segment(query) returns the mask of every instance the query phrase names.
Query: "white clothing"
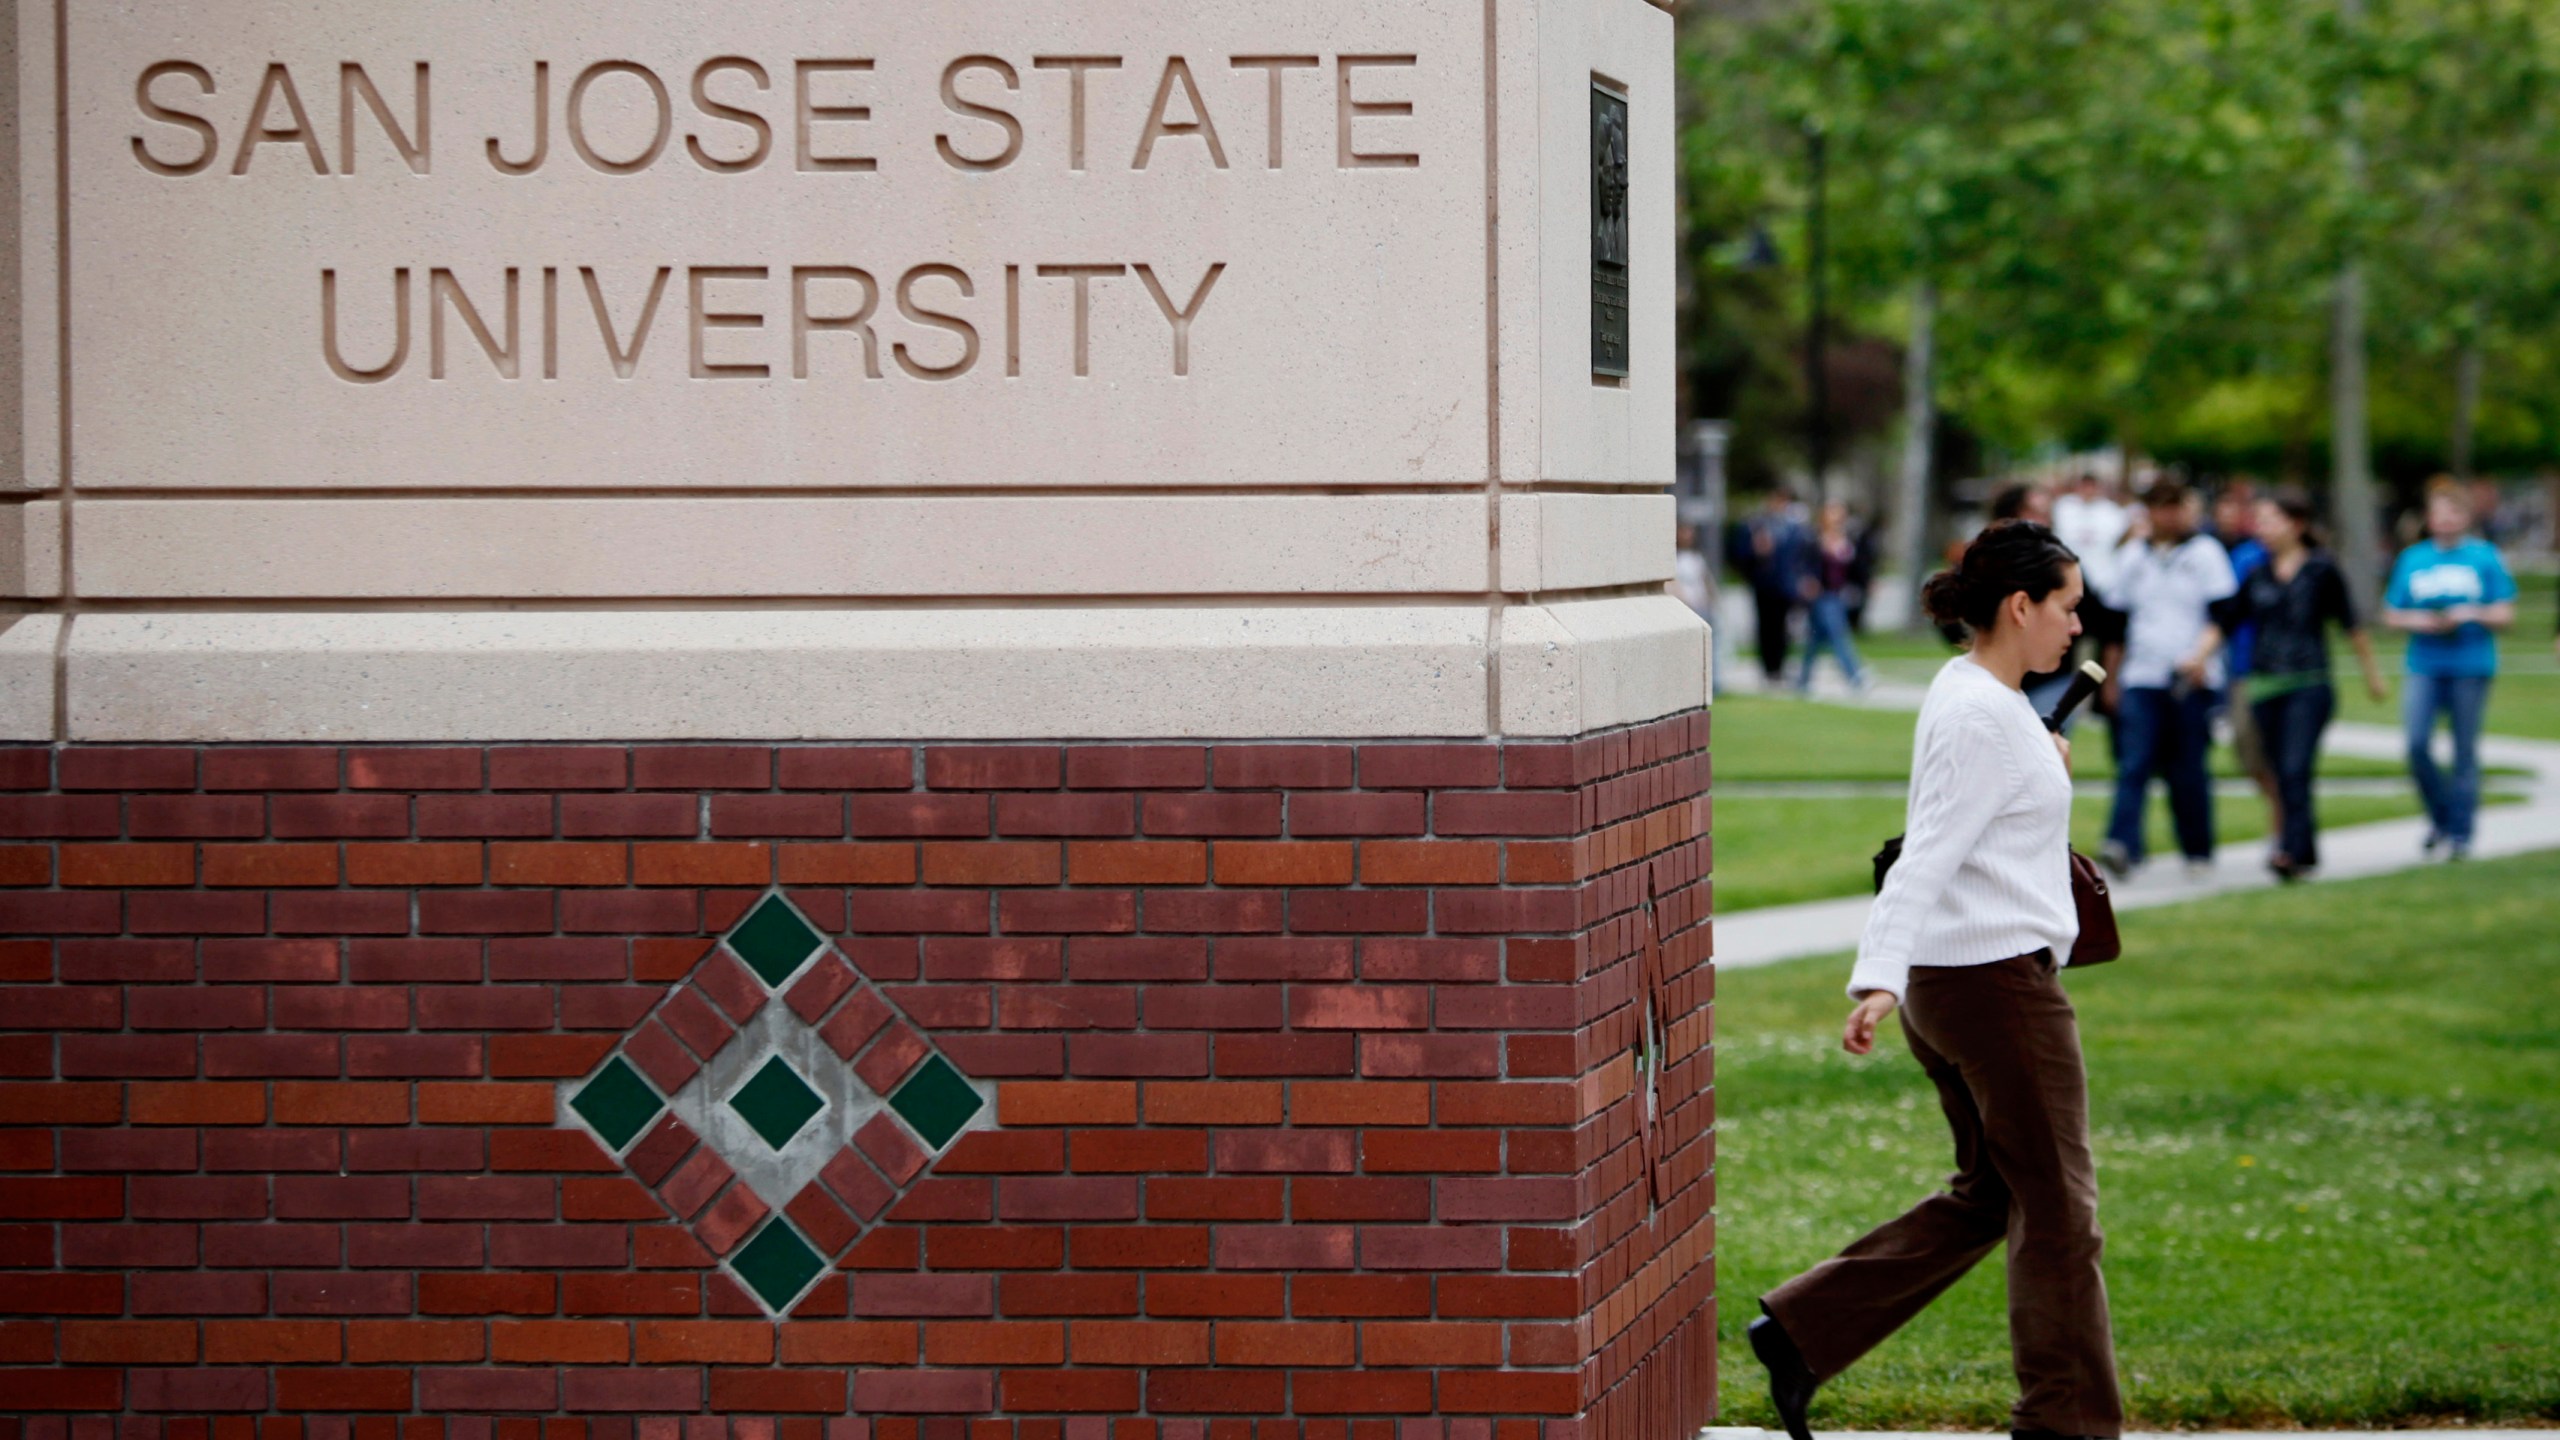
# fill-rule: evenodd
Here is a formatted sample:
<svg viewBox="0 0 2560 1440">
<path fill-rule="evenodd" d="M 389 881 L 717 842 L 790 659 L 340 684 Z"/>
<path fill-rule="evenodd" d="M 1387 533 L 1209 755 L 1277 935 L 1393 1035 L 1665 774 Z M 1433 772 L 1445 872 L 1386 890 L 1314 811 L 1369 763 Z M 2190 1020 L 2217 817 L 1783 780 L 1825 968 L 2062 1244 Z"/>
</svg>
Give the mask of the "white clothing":
<svg viewBox="0 0 2560 1440">
<path fill-rule="evenodd" d="M 2114 555 L 2130 524 L 2130 510 L 2103 495 L 2086 498 L 2068 491 L 2056 496 L 2052 503 L 2053 529 L 2060 540 L 2081 558 L 2084 584 L 2103 593 L 2105 584 L 2112 579 Z"/>
<path fill-rule="evenodd" d="M 1909 970 L 1914 966 L 1955 967 L 1987 964 L 2048 948 L 2065 965 L 2078 928 L 2067 857 L 2072 783 L 2055 746 L 2028 699 L 1964 655 L 1944 665 L 1927 693 L 1917 725 L 1904 848 L 1870 911 L 1848 989 L 1853 998 L 1877 989 L 1903 999 Z"/>
<path fill-rule="evenodd" d="M 1676 551 L 1674 573 L 1670 585 L 1671 592 L 1702 618 L 1713 619 L 1714 598 L 1707 563 L 1704 555 L 1694 550 L 1682 549 Z"/>
<path fill-rule="evenodd" d="M 2227 552 L 2218 540 L 2199 533 L 2169 548 L 2138 540 L 2128 541 L 2117 551 L 2111 585 L 2101 595 L 2111 607 L 2127 614 L 2127 640 L 2117 674 L 2125 688 L 2170 688 L 2176 680 L 2176 667 L 2194 652 L 2210 619 L 2208 605 L 2232 596 L 2239 587 Z M 2218 690 L 2224 684 L 2224 661 L 2219 649 L 2206 666 L 2205 684 Z"/>
</svg>

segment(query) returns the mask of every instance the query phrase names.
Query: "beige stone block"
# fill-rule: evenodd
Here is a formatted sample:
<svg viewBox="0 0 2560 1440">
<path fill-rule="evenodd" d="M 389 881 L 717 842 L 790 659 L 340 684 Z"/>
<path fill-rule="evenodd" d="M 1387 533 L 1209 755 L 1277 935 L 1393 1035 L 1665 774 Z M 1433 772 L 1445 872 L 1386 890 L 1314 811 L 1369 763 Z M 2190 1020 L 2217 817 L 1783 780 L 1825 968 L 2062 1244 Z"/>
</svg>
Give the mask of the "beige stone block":
<svg viewBox="0 0 2560 1440">
<path fill-rule="evenodd" d="M 1481 481 L 1487 463 L 1484 12 L 1478 0 L 1258 5 L 1239 0 L 1129 0 L 1079 7 L 866 7 L 571 0 L 552 3 L 128 0 L 70 7 L 74 396 L 83 484 L 153 487 L 898 487 L 1398 485 Z M 355 63 L 412 143 L 415 62 L 431 65 L 431 135 L 417 173 L 340 65 Z M 880 379 L 868 378 L 861 334 L 793 325 L 796 269 L 858 266 L 870 281 L 805 271 L 803 312 L 820 322 L 871 305 Z M 501 170 L 532 155 L 535 62 L 548 61 L 548 152 L 532 174 Z M 616 369 L 661 274 L 665 288 L 626 379 Z M 1179 348 L 1174 318 L 1218 267 Z M 517 280 L 516 340 L 506 344 L 505 274 Z M 324 331 L 324 275 L 335 273 L 336 326 Z M 1274 170 L 1269 95 L 1275 74 L 1282 97 Z M 1263 69 L 1265 56 L 1315 56 L 1309 67 Z M 1071 56 L 1117 57 L 1117 68 L 1064 68 Z M 490 332 L 486 347 L 460 312 L 457 291 Z"/>
<path fill-rule="evenodd" d="M 76 581 L 82 595 L 129 598 L 765 597 L 1470 593 L 1487 589 L 1486 498 L 1479 494 L 1114 497 L 1098 495 L 999 498 L 783 497 L 624 499 L 83 500 Z"/>
<path fill-rule="evenodd" d="M 46 741 L 54 737 L 55 654 L 64 618 L 48 614 L 0 615 L 0 741 Z"/>
<path fill-rule="evenodd" d="M 48 598 L 61 594 L 61 505 L 53 500 L 0 504 L 0 596 Z"/>
<path fill-rule="evenodd" d="M 83 615 L 68 653 L 71 736 L 91 741 L 333 741 L 571 739 L 1429 736 L 1484 734 L 1486 718 L 1486 620 L 1481 606 L 1384 606 L 857 610 Z"/>
<path fill-rule="evenodd" d="M 1495 6 L 1499 61 L 1495 100 L 1501 226 L 1494 254 L 1498 273 L 1499 473 L 1506 481 L 1561 480 L 1598 484 L 1664 485 L 1673 474 L 1676 419 L 1673 152 L 1675 142 L 1671 26 L 1667 13 L 1640 0 L 1502 0 Z M 1591 373 L 1590 90 L 1596 77 L 1624 90 L 1630 102 L 1631 377 L 1606 381 Z"/>
<path fill-rule="evenodd" d="M 1538 209 L 1540 316 L 1536 376 L 1541 390 L 1538 479 L 1663 486 L 1673 479 L 1676 439 L 1674 146 L 1673 52 L 1670 16 L 1642 0 L 1535 0 L 1538 18 L 1541 129 L 1536 154 L 1543 181 Z M 1630 376 L 1622 380 L 1595 378 L 1590 367 L 1590 90 L 1596 78 L 1623 90 L 1629 103 Z"/>
<path fill-rule="evenodd" d="M 0 342 L 0 490 L 48 490 L 60 486 L 61 423 L 59 377 L 59 191 L 56 149 L 56 9 L 41 0 L 16 0 L 0 10 L 0 43 L 11 47 L 0 61 L 0 120 L 11 132 L 0 139 L 11 232 L 0 242 Z"/>
<path fill-rule="evenodd" d="M 1510 736 L 1570 735 L 1648 720 L 1707 703 L 1708 629 L 1686 606 L 1664 594 L 1506 608 L 1501 619 L 1501 729 Z"/>
<path fill-rule="evenodd" d="M 1500 588 L 1514 594 L 1588 589 L 1668 580 L 1673 570 L 1675 502 L 1670 495 L 1624 495 L 1571 492 L 1536 492 L 1501 496 Z"/>
</svg>

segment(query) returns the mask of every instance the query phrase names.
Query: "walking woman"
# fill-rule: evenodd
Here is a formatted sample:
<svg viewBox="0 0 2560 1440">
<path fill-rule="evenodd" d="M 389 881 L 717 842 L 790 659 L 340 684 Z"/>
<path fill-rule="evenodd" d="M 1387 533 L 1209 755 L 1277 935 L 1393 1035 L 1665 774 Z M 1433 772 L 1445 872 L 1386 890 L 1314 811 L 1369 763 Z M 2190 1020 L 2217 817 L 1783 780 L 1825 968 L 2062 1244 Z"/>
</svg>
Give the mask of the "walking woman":
<svg viewBox="0 0 2560 1440">
<path fill-rule="evenodd" d="M 2069 741 L 2048 733 L 2019 687 L 2025 674 L 2057 668 L 2075 635 L 2083 585 L 2076 556 L 2043 525 L 2015 520 L 1986 528 L 1954 568 L 1930 579 L 1921 597 L 1933 619 L 1963 624 L 1970 647 L 1939 671 L 1918 719 L 1905 846 L 1873 906 L 1852 973 L 1844 1049 L 1869 1054 L 1878 1024 L 1899 1007 L 1909 1049 L 1935 1086 L 1954 1135 L 1957 1170 L 1948 1188 L 1765 1296 L 1749 1337 L 1771 1376 L 1773 1401 L 1791 1437 L 1811 1440 L 1804 1416 L 1813 1391 L 1893 1333 L 2005 1239 L 2013 1362 L 2022 1389 L 2011 1422 L 2017 1436 L 2120 1436 L 2122 1419 L 2105 1289 L 2084 1076 L 2074 1014 L 2056 973 L 2078 933 L 2068 860 Z"/>
<path fill-rule="evenodd" d="M 2257 502 L 2256 533 L 2270 551 L 2268 562 L 2251 570 L 2237 595 L 2216 609 L 2217 627 L 2224 632 L 2254 621 L 2257 630 L 2249 683 L 2251 709 L 2276 782 L 2282 827 L 2267 864 L 2282 881 L 2297 880 L 2319 864 L 2313 778 L 2322 734 L 2333 716 L 2336 704 L 2326 632 L 2332 623 L 2345 632 L 2357 656 L 2367 694 L 2378 703 L 2388 698 L 2370 638 L 2361 626 L 2343 575 L 2321 544 L 2310 500 L 2296 489 Z"/>
<path fill-rule="evenodd" d="M 1797 683 L 1799 694 L 1810 693 L 1816 660 L 1826 648 L 1835 656 L 1851 688 L 1863 691 L 1869 683 L 1855 647 L 1849 619 L 1847 596 L 1857 559 L 1857 546 L 1848 533 L 1846 504 L 1834 501 L 1824 504 L 1800 587 L 1807 614 L 1806 646 Z"/>
</svg>

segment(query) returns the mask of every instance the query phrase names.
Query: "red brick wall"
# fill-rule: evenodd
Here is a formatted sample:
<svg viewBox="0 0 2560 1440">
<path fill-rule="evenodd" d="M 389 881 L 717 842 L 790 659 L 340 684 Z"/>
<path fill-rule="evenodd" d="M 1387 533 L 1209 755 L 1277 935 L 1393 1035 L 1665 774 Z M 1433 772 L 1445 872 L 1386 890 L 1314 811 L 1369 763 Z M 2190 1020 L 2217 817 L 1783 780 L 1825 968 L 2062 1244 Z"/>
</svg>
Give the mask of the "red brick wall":
<svg viewBox="0 0 2560 1440">
<path fill-rule="evenodd" d="M 1710 1418 L 1714 1382 L 1706 714 L 1561 743 L 0 749 L 0 1369 L 0 1430 L 0 1435 L 503 1440 L 1295 1440 L 1676 1440 Z M 999 1120 L 859 1205 L 755 1193 L 720 1167 L 652 1188 L 683 1153 L 614 1158 L 562 1109 L 560 1083 L 591 1072 L 678 988 L 718 993 L 719 936 L 778 886 L 854 969 L 798 1006 L 876 995 L 997 1097 Z M 778 1322 L 721 1265 L 748 1225 L 785 1206 L 834 1267 Z"/>
</svg>

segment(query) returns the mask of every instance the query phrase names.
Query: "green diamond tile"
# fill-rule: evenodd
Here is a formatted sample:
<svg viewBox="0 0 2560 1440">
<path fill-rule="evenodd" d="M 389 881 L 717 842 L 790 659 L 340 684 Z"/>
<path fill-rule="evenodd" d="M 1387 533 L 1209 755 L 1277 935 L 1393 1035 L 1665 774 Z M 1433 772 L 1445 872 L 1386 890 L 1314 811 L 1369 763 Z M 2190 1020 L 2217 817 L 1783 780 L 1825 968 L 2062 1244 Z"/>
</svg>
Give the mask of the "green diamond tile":
<svg viewBox="0 0 2560 1440">
<path fill-rule="evenodd" d="M 768 896 L 728 935 L 728 946 L 769 986 L 776 988 L 818 948 L 823 940 L 778 896 Z"/>
<path fill-rule="evenodd" d="M 823 1106 L 825 1102 L 778 1056 L 769 1059 L 727 1102 L 774 1150 L 782 1149 Z"/>
<path fill-rule="evenodd" d="M 823 1270 L 826 1261 L 786 1223 L 777 1216 L 739 1250 L 730 1263 L 740 1279 L 761 1298 L 769 1309 L 779 1312 Z"/>
<path fill-rule="evenodd" d="M 890 1105 L 923 1138 L 931 1149 L 938 1151 L 984 1107 L 983 1098 L 944 1058 L 934 1054 L 891 1096 Z"/>
<path fill-rule="evenodd" d="M 663 1102 L 646 1081 L 619 1056 L 615 1057 L 571 1101 L 572 1106 L 616 1152 L 622 1149 L 663 1110 Z"/>
</svg>

